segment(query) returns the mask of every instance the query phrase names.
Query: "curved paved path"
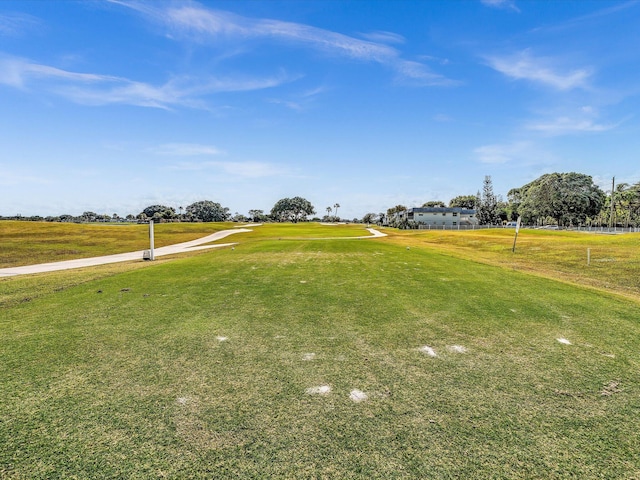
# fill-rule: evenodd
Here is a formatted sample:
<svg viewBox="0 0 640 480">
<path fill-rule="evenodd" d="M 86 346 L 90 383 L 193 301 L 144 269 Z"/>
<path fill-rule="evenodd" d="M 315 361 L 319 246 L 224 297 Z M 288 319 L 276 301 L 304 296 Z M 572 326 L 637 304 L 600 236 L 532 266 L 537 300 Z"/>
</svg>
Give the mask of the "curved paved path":
<svg viewBox="0 0 640 480">
<path fill-rule="evenodd" d="M 137 260 L 142 260 L 144 250 L 138 251 L 97 257 L 76 259 L 72 260 L 32 265 L 0 269 L 0 277 L 4 277 L 27 274 L 40 273 L 86 267 L 114 263 Z M 162 256 L 206 249 L 235 245 L 237 243 L 233 243 L 210 245 L 201 245 L 203 244 L 219 240 L 237 233 L 250 232 L 253 230 L 241 228 L 236 229 L 221 231 L 198 239 L 173 245 L 156 248 L 154 250 L 154 257 Z"/>
<path fill-rule="evenodd" d="M 139 251 L 95 257 L 32 265 L 8 268 L 0 268 L 0 277 L 6 277 L 19 275 L 40 273 L 87 267 L 142 259 L 144 250 Z M 162 256 L 206 249 L 217 248 L 236 245 L 237 243 L 230 243 L 210 245 L 202 245 L 216 241 L 237 233 L 251 232 L 251 229 L 243 228 L 235 228 L 231 230 L 225 230 L 194 240 L 154 249 L 154 257 Z M 338 237 L 335 239 L 361 239 L 383 237 L 388 235 L 368 227 L 371 236 L 349 237 Z M 258 223 L 246 226 L 259 226 Z"/>
</svg>

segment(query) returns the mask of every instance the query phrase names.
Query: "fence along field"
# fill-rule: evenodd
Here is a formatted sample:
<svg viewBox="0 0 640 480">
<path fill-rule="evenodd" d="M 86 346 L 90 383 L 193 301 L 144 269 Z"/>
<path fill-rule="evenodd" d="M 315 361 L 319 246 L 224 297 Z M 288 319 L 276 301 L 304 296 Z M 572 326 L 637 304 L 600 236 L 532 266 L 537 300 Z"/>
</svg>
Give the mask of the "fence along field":
<svg viewBox="0 0 640 480">
<path fill-rule="evenodd" d="M 483 231 L 482 235 L 448 238 L 425 232 L 395 232 L 383 239 L 361 240 L 346 239 L 316 240 L 320 227 L 279 225 L 257 228 L 236 247 L 163 262 L 73 271 L 73 282 L 58 291 L 45 291 L 28 301 L 3 304 L 0 321 L 0 393 L 0 476 L 9 478 L 194 477 L 475 478 L 633 478 L 639 476 L 640 336 L 638 301 L 541 277 L 552 269 L 544 262 L 535 276 L 517 271 L 505 260 L 512 238 L 501 232 Z M 580 238 L 549 231 L 526 239 L 531 254 L 519 268 L 525 270 L 538 261 L 536 248 L 583 249 Z M 46 275 L 0 281 L 6 292 L 37 286 L 63 276 Z M 600 247 L 627 254 L 633 251 L 633 239 L 605 240 Z M 333 227 L 326 234 L 337 237 Z"/>
</svg>

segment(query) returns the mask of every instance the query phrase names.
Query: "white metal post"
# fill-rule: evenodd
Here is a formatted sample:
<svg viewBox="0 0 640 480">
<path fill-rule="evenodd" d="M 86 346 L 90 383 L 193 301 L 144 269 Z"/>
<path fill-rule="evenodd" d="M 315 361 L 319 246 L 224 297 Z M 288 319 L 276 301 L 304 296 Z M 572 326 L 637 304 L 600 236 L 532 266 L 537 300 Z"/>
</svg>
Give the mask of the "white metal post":
<svg viewBox="0 0 640 480">
<path fill-rule="evenodd" d="M 150 260 L 154 260 L 154 224 L 153 220 L 150 220 L 149 224 L 149 228 L 150 248 Z"/>
</svg>

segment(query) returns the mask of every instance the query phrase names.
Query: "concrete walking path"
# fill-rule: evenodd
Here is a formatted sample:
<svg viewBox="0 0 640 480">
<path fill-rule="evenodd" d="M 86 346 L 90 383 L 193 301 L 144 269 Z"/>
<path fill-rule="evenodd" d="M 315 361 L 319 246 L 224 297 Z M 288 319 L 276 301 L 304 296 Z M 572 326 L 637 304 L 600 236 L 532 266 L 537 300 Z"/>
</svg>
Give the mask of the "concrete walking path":
<svg viewBox="0 0 640 480">
<path fill-rule="evenodd" d="M 144 250 L 89 258 L 83 258 L 64 261 L 7 268 L 0 268 L 0 278 L 19 275 L 42 273 L 56 271 L 80 268 L 129 261 L 142 260 Z M 194 240 L 177 244 L 154 249 L 154 257 L 162 256 L 206 249 L 217 248 L 235 245 L 238 243 L 232 243 L 209 245 L 204 244 L 216 241 L 237 233 L 251 232 L 251 229 L 243 228 L 235 228 L 231 230 L 225 230 Z M 383 237 L 388 235 L 368 227 L 371 236 L 357 237 L 339 237 L 335 239 L 362 239 Z M 258 225 L 246 225 L 250 226 L 260 226 Z"/>
<path fill-rule="evenodd" d="M 144 250 L 131 252 L 97 257 L 78 259 L 56 262 L 0 269 L 0 277 L 49 272 L 63 270 L 94 266 L 129 261 L 142 260 Z M 154 257 L 162 256 L 206 249 L 235 245 L 237 243 L 233 243 L 210 245 L 201 245 L 203 244 L 216 241 L 237 233 L 251 232 L 253 230 L 241 228 L 236 229 L 221 231 L 198 239 L 173 245 L 156 248 L 154 250 Z"/>
</svg>

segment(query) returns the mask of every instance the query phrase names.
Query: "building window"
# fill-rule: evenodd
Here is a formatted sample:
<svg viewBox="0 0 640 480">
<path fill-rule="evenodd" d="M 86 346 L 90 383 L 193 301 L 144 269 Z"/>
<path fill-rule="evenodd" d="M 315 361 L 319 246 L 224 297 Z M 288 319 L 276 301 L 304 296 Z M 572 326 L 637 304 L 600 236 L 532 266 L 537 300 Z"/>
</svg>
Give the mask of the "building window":
<svg viewBox="0 0 640 480">
<path fill-rule="evenodd" d="M 442 213 L 442 216 L 446 216 L 446 213 Z"/>
<path fill-rule="evenodd" d="M 453 212 L 452 215 L 452 216 L 456 217 L 458 215 L 457 212 Z"/>
<path fill-rule="evenodd" d="M 452 221 L 452 225 L 455 226 L 457 225 L 457 222 L 454 221 L 453 223 Z"/>
</svg>

